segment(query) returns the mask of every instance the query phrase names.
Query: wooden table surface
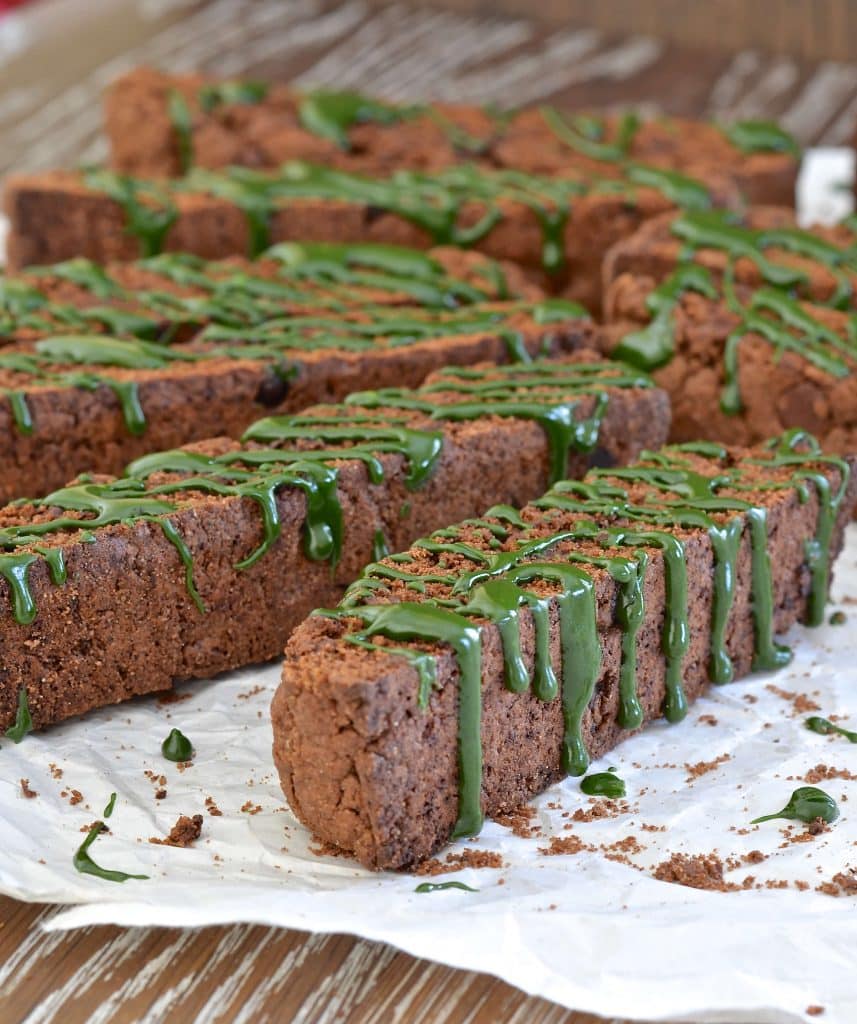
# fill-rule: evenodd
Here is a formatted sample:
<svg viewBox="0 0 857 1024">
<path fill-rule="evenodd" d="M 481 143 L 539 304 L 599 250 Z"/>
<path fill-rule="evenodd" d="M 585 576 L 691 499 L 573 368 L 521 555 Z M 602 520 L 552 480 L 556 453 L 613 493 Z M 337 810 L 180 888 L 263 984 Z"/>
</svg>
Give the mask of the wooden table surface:
<svg viewBox="0 0 857 1024">
<path fill-rule="evenodd" d="M 684 48 L 649 36 L 621 37 L 579 26 L 544 28 L 526 20 L 429 9 L 370 7 L 358 0 L 333 5 L 325 0 L 111 0 L 44 0 L 0 23 L 0 174 L 97 159 L 105 155 L 99 135 L 99 92 L 116 73 L 143 61 L 178 70 L 203 67 L 224 75 L 252 75 L 378 90 L 393 98 L 464 98 L 518 105 L 547 97 L 576 106 L 605 106 L 627 102 L 689 116 L 777 117 L 804 142 L 835 144 L 849 140 L 857 114 L 857 63 L 805 60 L 748 49 L 730 54 Z M 417 960 L 380 943 L 253 926 L 207 928 L 202 930 L 91 928 L 63 934 L 40 931 L 56 908 L 24 904 L 0 896 L 0 1023 L 117 1024 L 175 1022 L 385 1022 L 597 1024 L 596 1019 L 529 997 L 494 978 Z"/>
</svg>

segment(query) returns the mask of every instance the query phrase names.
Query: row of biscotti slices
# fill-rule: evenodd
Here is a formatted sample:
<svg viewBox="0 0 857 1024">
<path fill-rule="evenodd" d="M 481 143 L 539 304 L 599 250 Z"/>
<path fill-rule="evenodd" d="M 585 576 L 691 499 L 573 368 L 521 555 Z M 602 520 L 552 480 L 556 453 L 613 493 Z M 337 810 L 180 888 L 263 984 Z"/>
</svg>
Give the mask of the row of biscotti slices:
<svg viewBox="0 0 857 1024">
<path fill-rule="evenodd" d="M 774 639 L 799 619 L 814 625 L 823 619 L 832 563 L 857 500 L 852 460 L 824 454 L 808 434 L 795 430 L 756 448 L 740 449 L 699 442 L 648 452 L 634 466 L 591 470 L 581 481 L 563 481 L 519 512 L 501 508 L 435 532 L 402 553 L 370 564 L 337 607 L 316 613 L 294 632 L 287 646 L 282 682 L 273 704 L 274 754 L 290 807 L 315 834 L 374 869 L 412 867 L 454 838 L 478 834 L 484 817 L 511 812 L 565 774 L 578 775 L 625 737 L 660 715 L 676 723 L 706 686 L 786 664 L 791 652 Z"/>
<path fill-rule="evenodd" d="M 318 405 L 292 416 L 271 416 L 252 425 L 241 442 L 223 437 L 137 459 L 120 478 L 86 475 L 39 499 L 14 503 L 0 511 L 0 639 L 4 655 L 0 694 L 0 727 L 10 724 L 23 703 L 37 728 L 130 696 L 169 688 L 175 680 L 210 677 L 224 670 L 278 656 L 290 631 L 317 605 L 335 603 L 366 562 L 460 518 L 482 514 L 491 505 L 519 505 L 539 495 L 553 480 L 581 476 L 590 465 L 622 465 L 667 437 L 669 402 L 644 374 L 581 353 L 571 360 L 444 368 L 415 390 L 392 386 L 352 394 L 343 405 Z"/>
<path fill-rule="evenodd" d="M 710 186 L 676 171 L 636 164 L 622 165 L 618 177 L 548 176 L 463 165 L 433 172 L 399 171 L 383 176 L 368 177 L 323 165 L 294 161 L 269 172 L 234 166 L 217 171 L 197 169 L 181 179 L 136 179 L 104 168 L 12 176 L 6 185 L 5 209 L 11 223 L 7 254 L 13 268 L 83 256 L 101 262 L 171 251 L 191 252 L 210 259 L 238 253 L 255 255 L 274 243 L 298 239 L 320 242 L 380 242 L 424 248 L 434 245 L 473 248 L 493 258 L 513 260 L 542 285 L 597 310 L 601 296 L 601 263 L 607 250 L 653 216 L 679 208 L 705 209 L 715 204 L 738 208 L 742 201 L 731 183 L 719 180 L 715 171 Z"/>
<path fill-rule="evenodd" d="M 343 169 L 377 174 L 400 169 L 436 170 L 464 162 L 543 174 L 577 171 L 611 177 L 627 159 L 693 174 L 716 169 L 730 178 L 749 200 L 792 204 L 799 154 L 794 140 L 774 124 L 753 122 L 720 125 L 663 117 L 643 121 L 636 115 L 568 114 L 546 107 L 506 111 L 464 104 L 396 103 L 350 91 L 332 90 L 299 91 L 284 85 L 254 81 L 218 80 L 196 75 L 173 75 L 139 67 L 116 80 L 107 93 L 105 125 L 114 169 L 141 176 L 179 176 L 194 167 L 219 168 L 230 165 L 272 169 L 291 159 L 304 159 Z"/>
<path fill-rule="evenodd" d="M 514 270 L 475 254 L 444 250 L 425 253 L 378 245 L 289 245 L 274 248 L 257 261 L 234 259 L 209 264 L 188 254 L 168 254 L 130 263 L 101 266 L 82 259 L 36 268 L 0 280 L 0 500 L 48 492 L 81 471 L 116 473 L 133 457 L 224 433 L 236 437 L 264 412 L 292 412 L 321 401 L 337 401 L 356 388 L 419 384 L 429 372 L 444 365 L 529 358 L 536 353 L 555 354 L 594 344 L 594 327 L 584 311 L 561 299 L 546 300 Z"/>
</svg>

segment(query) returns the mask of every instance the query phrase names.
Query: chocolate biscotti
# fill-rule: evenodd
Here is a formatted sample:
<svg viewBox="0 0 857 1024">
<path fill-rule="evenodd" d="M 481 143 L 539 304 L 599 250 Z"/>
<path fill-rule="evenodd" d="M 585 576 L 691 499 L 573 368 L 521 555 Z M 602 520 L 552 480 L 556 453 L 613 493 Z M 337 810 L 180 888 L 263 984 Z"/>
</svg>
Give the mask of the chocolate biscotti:
<svg viewBox="0 0 857 1024">
<path fill-rule="evenodd" d="M 239 260 L 210 265 L 184 254 L 168 254 L 130 264 L 103 267 L 80 260 L 42 268 L 0 282 L 5 307 L 0 349 L 0 500 L 45 493 L 82 471 L 116 473 L 139 454 L 223 434 L 235 437 L 265 412 L 292 412 L 321 401 L 338 401 L 357 388 L 420 384 L 429 372 L 445 365 L 520 359 L 566 352 L 593 344 L 594 327 L 582 311 L 564 300 L 485 302 L 492 294 L 533 293 L 514 273 L 475 254 L 452 252 L 431 255 L 379 246 L 287 246 L 272 250 L 258 264 Z M 462 277 L 448 274 L 441 259 L 459 267 Z"/>
<path fill-rule="evenodd" d="M 386 174 L 400 169 L 437 170 L 464 162 L 543 174 L 563 174 L 574 171 L 611 177 L 623 161 L 633 160 L 703 178 L 709 173 L 724 174 L 752 202 L 793 204 L 799 152 L 793 138 L 773 124 L 753 122 L 720 125 L 669 118 L 642 120 L 633 115 L 566 114 L 549 107 L 503 112 L 475 106 L 444 104 L 395 104 L 353 92 L 326 89 L 302 92 L 272 82 L 215 80 L 198 75 L 168 75 L 144 66 L 119 77 L 107 92 L 105 111 L 112 166 L 121 172 L 147 177 L 182 175 L 195 166 L 217 169 L 232 165 L 271 169 L 296 158 L 363 173 Z"/>
<path fill-rule="evenodd" d="M 774 638 L 797 621 L 820 622 L 827 596 L 831 566 L 857 498 L 850 460 L 823 454 L 808 435 L 795 431 L 752 450 L 697 443 L 650 452 L 631 468 L 593 470 L 580 482 L 563 482 L 519 513 L 501 508 L 430 535 L 403 554 L 370 564 L 336 609 L 316 613 L 294 632 L 287 647 L 283 679 L 273 704 L 275 758 L 291 810 L 318 836 L 375 869 L 412 867 L 452 838 L 477 834 L 485 817 L 512 811 L 565 774 L 583 774 L 588 764 L 655 717 L 678 723 L 705 686 L 785 664 L 790 653 Z"/>
<path fill-rule="evenodd" d="M 14 503 L 0 511 L 0 639 L 4 655 L 0 684 L 0 729 L 11 723 L 23 691 L 37 728 L 99 706 L 170 687 L 174 680 L 211 677 L 220 671 L 278 656 L 291 629 L 315 606 L 336 602 L 367 561 L 447 523 L 480 513 L 495 502 L 519 504 L 542 492 L 552 479 L 582 475 L 589 465 L 626 463 L 646 447 L 662 443 L 668 429 L 669 403 L 644 375 L 612 363 L 592 363 L 579 357 L 575 362 L 443 369 L 418 390 L 387 388 L 353 394 L 344 405 L 319 405 L 298 415 L 269 417 L 254 424 L 240 442 L 223 438 L 140 458 L 119 478 L 87 475 L 36 501 Z"/>
<path fill-rule="evenodd" d="M 600 303 L 602 258 L 612 244 L 632 234 L 646 219 L 679 207 L 701 209 L 740 201 L 729 183 L 711 189 L 681 173 L 630 163 L 618 178 L 550 177 L 464 165 L 431 173 L 405 171 L 374 178 L 302 162 L 292 162 L 267 172 L 238 167 L 215 171 L 197 169 L 184 178 L 159 181 L 127 177 L 104 169 L 14 176 L 7 180 L 4 206 L 11 222 L 7 256 L 13 268 L 83 257 L 101 262 L 132 259 L 165 251 L 190 252 L 211 260 L 235 254 L 255 255 L 274 242 L 288 241 L 389 243 L 423 249 L 435 245 L 467 248 L 521 265 L 539 283 L 596 309 Z"/>
<path fill-rule="evenodd" d="M 857 308 L 857 222 L 851 217 L 837 225 L 814 225 L 809 231 L 797 227 L 794 211 L 782 207 L 760 206 L 740 212 L 691 211 L 652 218 L 631 236 L 613 245 L 604 261 L 604 288 L 606 293 L 617 278 L 627 273 L 661 282 L 680 266 L 692 263 L 702 267 L 719 281 L 725 277 L 749 288 L 765 285 L 784 288 L 810 301 L 842 309 Z"/>
<path fill-rule="evenodd" d="M 852 313 L 798 299 L 783 285 L 746 286 L 729 274 L 718 275 L 689 260 L 659 283 L 650 277 L 624 274 L 615 279 L 608 290 L 603 339 L 610 354 L 654 373 L 656 381 L 670 393 L 673 406 L 672 440 L 708 439 L 737 444 L 752 444 L 781 430 L 797 426 L 814 432 L 825 448 L 845 455 L 857 450 L 857 350 Z M 833 266 L 830 277 L 837 279 L 844 301 L 849 302 L 850 275 L 845 267 Z M 767 273 L 793 270 L 782 264 L 762 263 Z"/>
</svg>

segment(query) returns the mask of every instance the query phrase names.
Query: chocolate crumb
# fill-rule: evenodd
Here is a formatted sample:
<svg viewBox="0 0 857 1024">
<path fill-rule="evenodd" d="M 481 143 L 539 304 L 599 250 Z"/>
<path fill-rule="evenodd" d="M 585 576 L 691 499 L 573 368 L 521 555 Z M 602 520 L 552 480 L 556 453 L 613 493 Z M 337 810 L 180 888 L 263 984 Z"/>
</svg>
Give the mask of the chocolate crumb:
<svg viewBox="0 0 857 1024">
<path fill-rule="evenodd" d="M 495 816 L 494 821 L 512 831 L 514 835 L 520 838 L 531 838 L 541 832 L 541 828 L 532 822 L 538 816 L 535 808 L 525 805 L 505 814 Z"/>
<path fill-rule="evenodd" d="M 154 798 L 157 800 L 164 800 L 167 796 L 167 790 L 163 788 L 159 788 L 154 794 Z"/>
<path fill-rule="evenodd" d="M 853 896 L 857 895 L 857 868 L 848 868 L 846 871 L 835 874 L 830 882 L 826 882 L 819 884 L 815 890 L 835 897 L 844 896 Z"/>
<path fill-rule="evenodd" d="M 202 831 L 203 819 L 202 815 L 197 814 L 192 817 L 181 815 L 166 838 L 162 839 L 151 837 L 148 842 L 158 845 L 166 845 L 179 848 L 186 848 L 192 845 L 199 837 Z"/>
<path fill-rule="evenodd" d="M 562 837 L 553 837 L 548 847 L 540 847 L 538 852 L 546 856 L 567 855 L 571 855 L 586 851 L 592 852 L 595 848 L 590 845 L 585 843 L 576 834 Z"/>
<path fill-rule="evenodd" d="M 805 694 L 786 690 L 773 684 L 767 684 L 766 689 L 783 700 L 792 703 L 792 715 L 801 715 L 821 710 L 821 706 Z"/>
<path fill-rule="evenodd" d="M 805 1012 L 809 1016 L 814 1016 L 812 1017 L 823 1015 L 826 1009 L 820 1005 L 814 1004 L 807 1007 Z"/>
<path fill-rule="evenodd" d="M 835 779 L 841 779 L 847 781 L 852 781 L 857 780 L 857 774 L 853 773 L 846 769 L 839 769 L 823 764 L 818 764 L 807 772 L 802 778 L 808 783 L 814 784 Z"/>
<path fill-rule="evenodd" d="M 701 761 L 694 764 L 685 763 L 684 767 L 688 774 L 686 781 L 690 782 L 714 770 L 727 761 L 731 760 L 732 754 L 725 753 L 709 761 Z"/>
<path fill-rule="evenodd" d="M 222 812 L 217 805 L 212 796 L 207 796 L 205 799 L 205 806 L 210 816 L 222 816 Z"/>
<path fill-rule="evenodd" d="M 30 788 L 29 783 L 29 779 L 25 778 L 21 778 L 20 783 L 22 794 L 26 799 L 32 799 L 38 797 L 38 792 Z"/>
<path fill-rule="evenodd" d="M 656 867 L 653 877 L 658 880 L 686 886 L 702 890 L 728 892 L 737 890 L 740 886 L 725 882 L 723 875 L 724 862 L 716 855 L 712 853 L 695 855 L 674 854 L 667 860 L 662 862 Z"/>
<path fill-rule="evenodd" d="M 262 809 L 261 805 L 255 804 L 251 800 L 247 800 L 240 808 L 241 812 L 253 815 L 260 813 Z"/>
<path fill-rule="evenodd" d="M 418 875 L 428 875 L 432 876 L 459 871 L 468 868 L 480 869 L 485 868 L 493 868 L 498 869 L 505 866 L 501 855 L 495 852 L 478 850 L 467 848 L 460 852 L 448 854 L 444 860 L 433 858 L 420 864 L 413 872 Z"/>
</svg>

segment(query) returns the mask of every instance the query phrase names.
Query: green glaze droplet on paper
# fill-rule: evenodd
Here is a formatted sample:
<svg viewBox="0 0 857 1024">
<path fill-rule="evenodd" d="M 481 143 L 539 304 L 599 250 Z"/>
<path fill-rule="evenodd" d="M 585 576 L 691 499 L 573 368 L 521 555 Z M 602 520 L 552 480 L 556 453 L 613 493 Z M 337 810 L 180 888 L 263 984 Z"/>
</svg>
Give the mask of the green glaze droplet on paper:
<svg viewBox="0 0 857 1024">
<path fill-rule="evenodd" d="M 181 733 L 178 729 L 173 728 L 162 744 L 161 750 L 164 757 L 169 760 L 175 762 L 187 762 L 192 759 L 194 752 L 192 744 L 188 738 Z"/>
</svg>

